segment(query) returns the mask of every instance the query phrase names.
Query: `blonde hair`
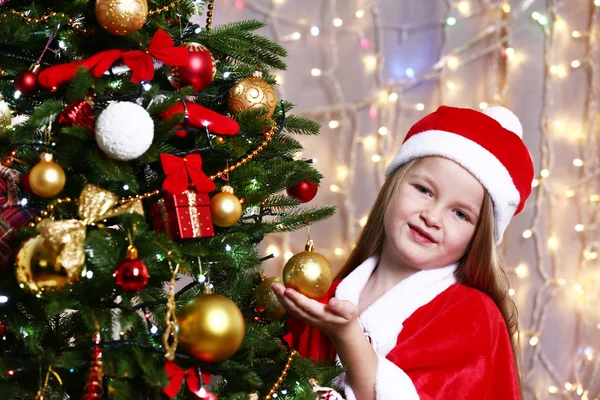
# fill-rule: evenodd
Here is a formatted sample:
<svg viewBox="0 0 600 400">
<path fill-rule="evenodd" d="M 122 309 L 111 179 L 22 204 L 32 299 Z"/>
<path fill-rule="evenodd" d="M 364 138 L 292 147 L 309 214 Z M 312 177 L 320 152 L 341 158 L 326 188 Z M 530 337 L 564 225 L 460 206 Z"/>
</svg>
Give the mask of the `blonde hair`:
<svg viewBox="0 0 600 400">
<path fill-rule="evenodd" d="M 493 205 L 489 194 L 485 191 L 481 214 L 472 239 L 464 255 L 459 261 L 455 275 L 458 281 L 481 291 L 489 296 L 495 302 L 503 317 L 510 337 L 517 373 L 521 398 L 523 398 L 522 387 L 520 347 L 518 333 L 518 314 L 516 306 L 508 294 L 509 280 L 503 268 L 495 243 Z M 397 168 L 386 180 L 381 188 L 370 212 L 367 222 L 360 235 L 357 244 L 346 262 L 338 273 L 336 279 L 343 279 L 357 267 L 370 257 L 381 254 L 385 237 L 384 224 L 385 216 L 403 178 L 417 160 L 413 160 Z"/>
</svg>

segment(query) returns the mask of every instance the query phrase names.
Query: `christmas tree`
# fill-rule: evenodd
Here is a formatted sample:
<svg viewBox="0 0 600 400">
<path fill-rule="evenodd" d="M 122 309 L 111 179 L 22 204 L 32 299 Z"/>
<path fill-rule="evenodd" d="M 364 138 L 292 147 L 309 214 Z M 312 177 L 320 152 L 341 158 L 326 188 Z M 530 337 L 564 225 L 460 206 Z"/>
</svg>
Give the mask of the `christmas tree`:
<svg viewBox="0 0 600 400">
<path fill-rule="evenodd" d="M 284 312 L 269 286 L 275 279 L 261 275 L 261 263 L 270 257 L 258 248 L 265 235 L 301 229 L 333 215 L 332 207 L 299 207 L 314 198 L 321 176 L 309 161 L 293 159 L 303 148 L 294 135 L 318 135 L 319 124 L 292 114 L 293 104 L 276 99 L 274 71 L 285 68 L 286 49 L 255 32 L 263 25 L 253 20 L 213 27 L 214 1 L 167 0 L 27 1 L 0 1 L 0 150 L 3 158 L 0 168 L 0 391 L 2 399 L 99 399 L 218 398 L 223 399 L 278 398 L 314 398 L 310 381 L 328 385 L 340 370 L 331 365 L 319 365 L 302 358 L 286 345 Z M 326 288 L 332 277 L 326 260 L 315 264 L 318 277 L 289 273 L 287 284 L 310 290 Z M 292 258 L 292 263 L 319 259 L 310 251 Z M 189 21 L 197 14 L 206 16 L 206 27 Z"/>
</svg>

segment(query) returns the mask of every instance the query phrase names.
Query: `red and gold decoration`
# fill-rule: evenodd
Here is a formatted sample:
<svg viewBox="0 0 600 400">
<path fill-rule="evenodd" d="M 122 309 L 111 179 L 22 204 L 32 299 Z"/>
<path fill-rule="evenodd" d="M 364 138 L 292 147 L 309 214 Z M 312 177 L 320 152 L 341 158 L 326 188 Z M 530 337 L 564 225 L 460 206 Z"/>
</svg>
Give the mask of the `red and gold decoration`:
<svg viewBox="0 0 600 400">
<path fill-rule="evenodd" d="M 218 135 L 232 136 L 238 134 L 240 129 L 238 122 L 233 119 L 218 113 L 193 102 L 186 102 L 185 105 L 181 102 L 175 104 L 161 115 L 165 120 L 169 120 L 179 114 L 183 114 L 187 116 L 187 126 L 199 129 L 208 129 L 209 132 Z M 179 137 L 186 137 L 188 132 L 184 129 L 178 129 L 174 134 Z"/>
<path fill-rule="evenodd" d="M 220 194 L 219 192 L 211 198 L 211 204 L 210 206 L 212 218 L 214 225 L 221 227 L 229 227 L 238 222 L 243 213 L 243 209 L 239 198 L 234 195 L 234 191 L 232 187 L 228 185 L 222 187 Z"/>
<path fill-rule="evenodd" d="M 130 244 L 127 249 L 127 253 L 126 260 L 119 264 L 114 274 L 117 287 L 126 292 L 139 292 L 147 285 L 150 275 L 147 267 L 143 261 L 138 258 L 138 253 L 137 248 Z"/>
<path fill-rule="evenodd" d="M 16 273 L 18 282 L 22 283 L 24 287 L 34 292 L 40 292 L 45 286 L 40 286 L 39 282 L 46 284 L 48 275 L 55 276 L 56 285 L 71 283 L 79 280 L 85 260 L 84 244 L 87 233 L 87 227 L 99 221 L 126 213 L 136 213 L 143 215 L 143 206 L 141 200 L 136 199 L 118 207 L 119 198 L 114 194 L 89 183 L 83 190 L 78 201 L 78 213 L 81 219 L 56 220 L 47 218 L 40 221 L 37 225 L 40 234 L 32 237 L 25 242 L 17 254 L 17 266 Z M 43 274 L 33 273 L 38 267 Z M 44 211 L 42 215 L 48 215 L 48 211 Z M 40 276 L 45 280 L 35 279 Z M 66 280 L 61 277 L 66 276 Z"/>
<path fill-rule="evenodd" d="M 318 186 L 314 182 L 308 181 L 303 181 L 298 184 L 294 186 L 289 187 L 285 188 L 288 195 L 297 199 L 302 203 L 310 202 L 316 195 L 318 190 Z"/>
<path fill-rule="evenodd" d="M 126 51 L 115 49 L 103 51 L 84 60 L 58 65 L 45 69 L 39 74 L 38 81 L 43 87 L 50 88 L 57 87 L 71 80 L 81 68 L 91 72 L 94 77 L 99 78 L 115 63 L 122 58 L 125 63 L 130 69 L 132 73 L 131 81 L 135 83 L 152 80 L 154 76 L 154 70 L 153 57 L 167 65 L 184 65 L 187 61 L 189 54 L 187 48 L 175 47 L 172 38 L 164 31 L 159 28 L 152 38 L 147 51 L 138 50 Z"/>
<path fill-rule="evenodd" d="M 199 154 L 191 154 L 183 158 L 161 153 L 161 161 L 164 171 L 167 176 L 162 186 L 168 193 L 152 205 L 150 209 L 156 231 L 164 233 L 173 240 L 189 239 L 214 236 L 214 231 L 210 208 L 210 199 L 208 193 L 214 189 L 214 183 L 201 171 L 202 161 Z M 195 188 L 188 190 L 190 179 Z"/>
<path fill-rule="evenodd" d="M 191 42 L 180 45 L 189 50 L 189 57 L 186 64 L 175 66 L 170 69 L 169 81 L 174 88 L 179 89 L 183 87 L 192 86 L 195 92 L 200 91 L 210 85 L 216 74 L 216 63 L 210 51 L 205 47 L 198 43 Z"/>
<path fill-rule="evenodd" d="M 97 400 L 103 398 L 103 379 L 104 375 L 102 357 L 102 351 L 100 347 L 101 337 L 99 332 L 96 332 L 93 339 L 92 357 L 90 363 L 87 378 L 83 390 L 82 400 Z"/>
<path fill-rule="evenodd" d="M 174 361 L 178 342 L 177 335 L 176 303 L 175 300 L 175 287 L 177 275 L 179 269 L 179 265 L 178 263 L 174 269 L 170 260 L 169 262 L 169 266 L 171 273 L 171 278 L 169 286 L 169 294 L 167 304 L 167 311 L 165 315 L 165 330 L 163 334 L 163 347 L 165 351 L 165 359 L 170 362 Z M 179 386 L 181 386 L 180 382 Z"/>
<path fill-rule="evenodd" d="M 266 278 L 257 286 L 255 294 L 255 309 L 260 315 L 274 321 L 280 319 L 286 312 L 284 307 L 280 303 L 271 286 L 273 283 L 282 283 L 283 281 L 281 277 L 269 277 L 271 278 Z"/>
<path fill-rule="evenodd" d="M 209 363 L 221 362 L 229 358 L 237 351 L 243 340 L 245 331 L 244 317 L 235 303 L 228 298 L 211 292 L 207 289 L 206 293 L 193 299 L 182 308 L 177 318 L 179 327 L 178 340 L 181 347 L 188 353 L 197 359 Z"/>
<path fill-rule="evenodd" d="M 10 128 L 12 119 L 12 112 L 8 104 L 4 100 L 0 99 L 0 135 L 4 135 Z"/>
<path fill-rule="evenodd" d="M 95 10 L 98 23 L 107 31 L 112 34 L 118 36 L 126 36 L 139 30 L 145 24 L 148 14 L 148 5 L 146 0 L 96 0 Z"/>
<path fill-rule="evenodd" d="M 328 290 L 333 280 L 333 275 L 331 267 L 327 259 L 315 251 L 314 245 L 313 241 L 309 239 L 303 252 L 296 254 L 288 260 L 283 271 L 283 279 L 284 285 L 297 291 L 312 299 L 317 299 L 323 296 Z"/>
<path fill-rule="evenodd" d="M 205 384 L 210 381 L 210 374 L 201 372 L 197 369 L 192 367 L 185 369 L 181 368 L 173 361 L 168 361 L 165 365 L 165 373 L 169 379 L 169 385 L 162 389 L 169 399 L 174 398 L 179 392 L 184 381 L 188 390 L 200 399 L 217 400 L 217 397 L 203 386 Z"/>
<path fill-rule="evenodd" d="M 62 386 L 62 380 L 57 372 L 53 370 L 52 366 L 49 364 L 43 383 L 42 385 L 41 378 L 40 376 L 40 388 L 35 396 L 35 400 L 46 400 L 46 392 L 48 387 L 50 375 L 54 376 L 58 383 Z M 42 370 L 40 365 L 40 375 Z"/>
<path fill-rule="evenodd" d="M 229 111 L 234 114 L 253 109 L 260 108 L 265 108 L 267 111 L 266 117 L 271 118 L 275 111 L 277 103 L 275 91 L 267 82 L 262 79 L 262 73 L 256 70 L 252 76 L 239 81 L 230 89 L 227 102 Z"/>
<path fill-rule="evenodd" d="M 38 84 L 38 76 L 37 76 L 40 67 L 39 64 L 33 64 L 29 70 L 22 71 L 15 76 L 14 81 L 14 85 L 15 89 L 25 95 L 31 94 L 37 88 Z"/>
<path fill-rule="evenodd" d="M 29 185 L 32 192 L 36 195 L 43 198 L 49 198 L 54 197 L 60 193 L 66 184 L 66 176 L 62 167 L 53 161 L 53 155 L 49 153 L 41 153 L 41 161 L 32 168 L 28 175 Z"/>
<path fill-rule="evenodd" d="M 94 133 L 95 123 L 91 100 L 78 100 L 68 105 L 58 116 L 58 121 L 62 126 L 71 127 L 74 125 L 80 125 Z"/>
</svg>

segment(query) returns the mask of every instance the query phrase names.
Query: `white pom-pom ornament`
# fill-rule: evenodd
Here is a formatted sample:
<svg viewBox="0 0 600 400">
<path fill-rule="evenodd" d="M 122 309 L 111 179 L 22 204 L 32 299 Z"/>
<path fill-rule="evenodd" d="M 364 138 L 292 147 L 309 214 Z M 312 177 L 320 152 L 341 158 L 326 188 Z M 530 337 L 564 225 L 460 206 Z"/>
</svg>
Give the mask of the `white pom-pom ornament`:
<svg viewBox="0 0 600 400">
<path fill-rule="evenodd" d="M 154 135 L 154 123 L 150 115 L 143 107 L 131 102 L 119 102 L 117 103 L 111 103 L 100 115 L 96 123 L 96 141 L 101 150 L 111 158 L 122 161 L 128 161 L 139 157 L 147 151 L 152 143 Z"/>
</svg>

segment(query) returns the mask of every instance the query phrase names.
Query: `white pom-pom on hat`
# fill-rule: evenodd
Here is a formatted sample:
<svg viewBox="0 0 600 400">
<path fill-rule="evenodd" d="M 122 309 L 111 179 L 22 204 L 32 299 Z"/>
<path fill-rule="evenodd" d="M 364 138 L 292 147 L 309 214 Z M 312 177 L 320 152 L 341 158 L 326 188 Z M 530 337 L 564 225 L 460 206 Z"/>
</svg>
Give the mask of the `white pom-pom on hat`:
<svg viewBox="0 0 600 400">
<path fill-rule="evenodd" d="M 111 103 L 100 115 L 96 123 L 96 140 L 100 149 L 111 158 L 122 161 L 128 161 L 139 157 L 147 151 L 152 143 L 154 135 L 154 123 L 150 115 L 143 107 L 131 102 L 119 102 Z"/>
<path fill-rule="evenodd" d="M 501 106 L 493 106 L 495 107 L 490 107 L 484 110 L 483 113 L 488 116 L 500 123 L 502 127 L 514 133 L 521 138 L 523 137 L 523 129 L 521 124 L 517 116 L 513 112 L 506 108 Z"/>
</svg>

